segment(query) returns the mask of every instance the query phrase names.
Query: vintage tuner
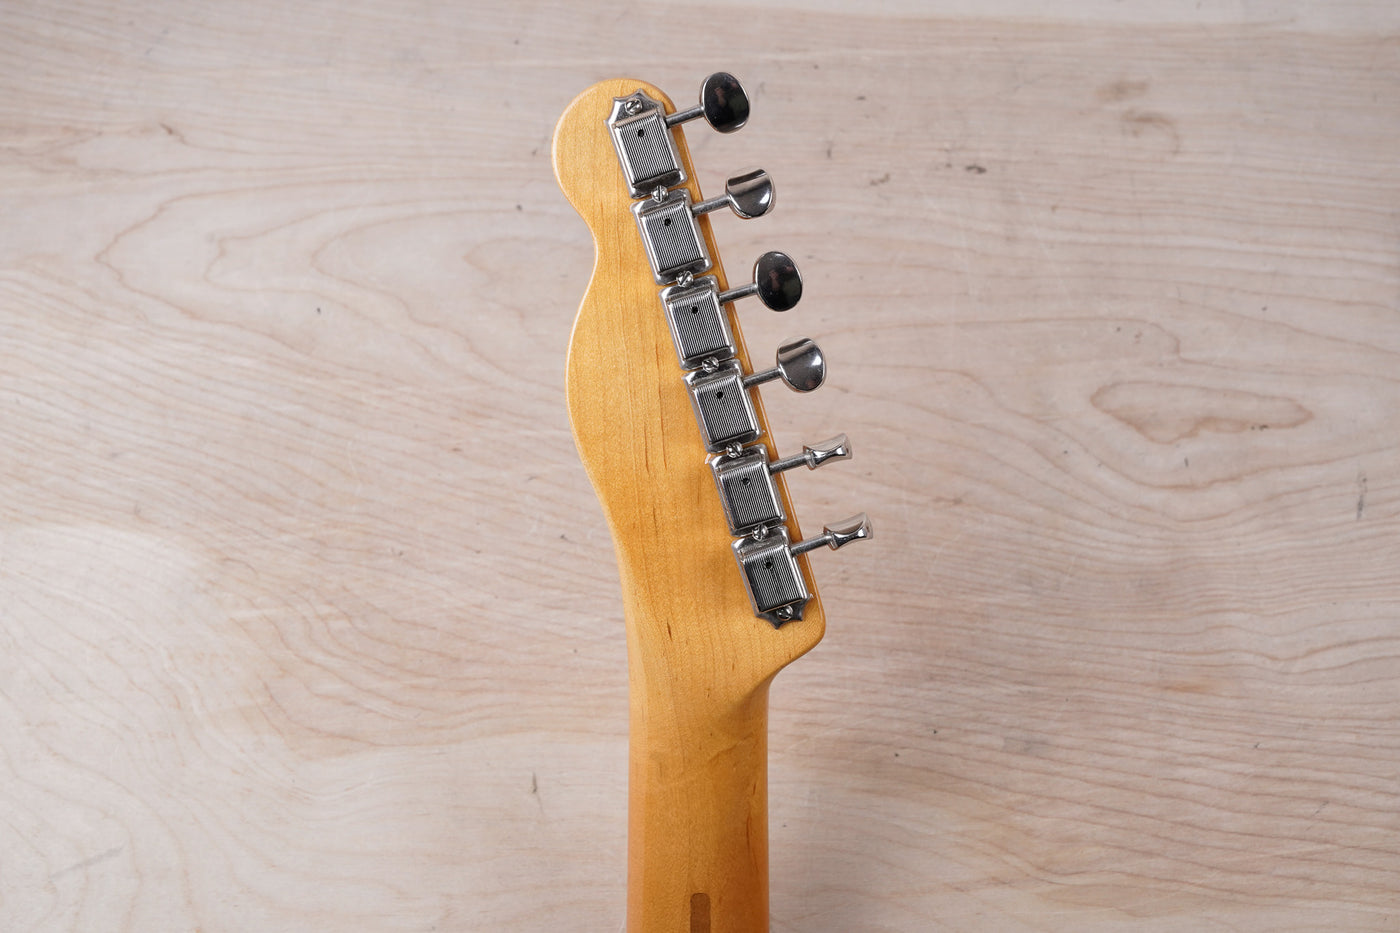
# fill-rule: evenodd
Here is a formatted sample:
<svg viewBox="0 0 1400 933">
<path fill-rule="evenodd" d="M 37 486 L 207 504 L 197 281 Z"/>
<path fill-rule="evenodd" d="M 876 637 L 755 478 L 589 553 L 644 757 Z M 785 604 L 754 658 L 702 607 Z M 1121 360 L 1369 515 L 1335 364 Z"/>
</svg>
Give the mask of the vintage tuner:
<svg viewBox="0 0 1400 933">
<path fill-rule="evenodd" d="M 742 445 L 757 439 L 762 432 L 748 388 L 775 379 L 782 379 L 793 391 L 806 392 L 819 388 L 825 378 L 825 362 L 817 343 L 807 338 L 800 338 L 778 347 L 775 368 L 745 376 L 736 360 L 710 361 L 710 365 L 686 376 L 686 381 L 705 447 L 712 454 L 737 444 Z"/>
<path fill-rule="evenodd" d="M 665 285 L 686 274 L 697 275 L 709 269 L 712 263 L 696 219 L 700 215 L 728 206 L 738 216 L 745 219 L 760 217 L 772 210 L 775 195 L 773 183 L 764 171 L 757 169 L 728 179 L 724 194 L 693 204 L 689 192 L 683 189 L 670 190 L 660 185 L 647 200 L 637 202 L 632 208 L 656 283 Z"/>
<path fill-rule="evenodd" d="M 851 455 L 849 441 L 844 433 L 818 444 L 804 447 L 802 453 L 770 462 L 767 449 L 762 443 L 740 448 L 733 448 L 712 459 L 711 466 L 730 533 L 736 537 L 746 535 L 760 526 L 780 523 L 786 520 L 786 514 L 772 476 L 803 464 L 812 470 L 830 461 L 849 459 Z"/>
<path fill-rule="evenodd" d="M 826 526 L 820 535 L 792 545 L 786 528 L 780 525 L 771 529 L 762 527 L 749 537 L 734 542 L 733 550 L 756 615 L 766 619 L 776 627 L 801 618 L 810 596 L 795 557 L 825 545 L 835 550 L 855 540 L 872 538 L 874 532 L 866 514 L 862 513 L 845 521 Z"/>
<path fill-rule="evenodd" d="M 722 305 L 756 294 L 764 305 L 775 311 L 786 311 L 796 305 L 802 294 L 801 278 L 794 263 L 785 253 L 771 251 L 762 255 L 754 265 L 754 282 L 722 292 L 714 275 L 693 279 L 689 285 L 674 285 L 662 290 L 661 297 L 682 369 L 693 370 L 701 367 L 706 359 L 723 360 L 737 355 L 737 347 Z"/>
<path fill-rule="evenodd" d="M 661 103 L 640 90 L 622 98 L 615 98 L 607 124 L 632 198 L 648 197 L 658 186 L 669 188 L 684 183 L 687 179 L 670 127 L 701 116 L 718 132 L 729 133 L 740 129 L 747 120 L 750 108 L 747 96 L 739 82 L 732 75 L 721 72 L 710 75 L 702 84 L 699 106 L 667 115 Z"/>
</svg>

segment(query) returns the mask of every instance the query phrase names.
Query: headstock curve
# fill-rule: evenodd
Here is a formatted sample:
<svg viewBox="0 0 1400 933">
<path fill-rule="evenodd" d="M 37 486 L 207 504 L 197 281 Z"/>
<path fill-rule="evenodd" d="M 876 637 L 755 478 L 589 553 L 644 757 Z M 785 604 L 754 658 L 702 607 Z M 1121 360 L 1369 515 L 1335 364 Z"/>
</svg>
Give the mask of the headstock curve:
<svg viewBox="0 0 1400 933">
<path fill-rule="evenodd" d="M 567 381 L 569 410 L 578 447 L 613 534 L 624 591 L 629 650 L 644 663 L 642 676 L 670 681 L 704 679 L 716 690 L 739 698 L 763 687 L 776 672 L 815 645 L 824 633 L 824 614 L 805 556 L 795 556 L 810 596 L 802 621 L 776 628 L 756 618 L 728 544 L 730 536 L 676 357 L 676 351 L 632 210 L 635 199 L 619 169 L 617 150 L 605 122 L 616 101 L 640 91 L 674 115 L 675 108 L 662 92 L 645 82 L 621 79 L 598 83 L 575 99 L 560 120 L 554 137 L 554 164 L 559 183 L 592 232 L 597 252 L 594 270 L 570 338 Z M 749 209 L 771 209 L 771 182 L 739 175 L 739 196 Z M 703 204 L 683 132 L 671 130 L 691 203 Z M 714 267 L 709 270 L 721 293 L 729 289 L 707 216 L 695 219 Z M 802 540 L 781 476 L 773 476 L 792 541 Z M 725 306 L 740 366 L 753 373 L 735 313 Z M 760 397 L 751 392 L 757 419 L 767 429 Z"/>
</svg>

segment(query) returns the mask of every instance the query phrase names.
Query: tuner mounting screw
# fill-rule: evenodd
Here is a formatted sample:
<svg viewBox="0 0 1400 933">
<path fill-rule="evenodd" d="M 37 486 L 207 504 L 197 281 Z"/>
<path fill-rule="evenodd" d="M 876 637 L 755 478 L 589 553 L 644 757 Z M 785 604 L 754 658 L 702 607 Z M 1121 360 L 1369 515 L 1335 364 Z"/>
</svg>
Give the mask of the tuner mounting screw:
<svg viewBox="0 0 1400 933">
<path fill-rule="evenodd" d="M 639 98 L 634 97 L 627 100 L 624 106 L 625 111 L 630 115 L 634 115 L 642 110 L 643 104 Z"/>
<path fill-rule="evenodd" d="M 717 371 L 719 367 L 718 361 L 714 357 L 709 357 L 704 360 L 701 365 L 701 369 L 707 373 L 713 373 Z"/>
<path fill-rule="evenodd" d="M 677 284 L 683 288 L 688 288 L 694 283 L 694 274 L 687 270 L 681 272 L 677 278 Z"/>
<path fill-rule="evenodd" d="M 751 532 L 752 539 L 756 541 L 761 541 L 766 539 L 769 533 L 768 527 L 764 525 L 760 525 Z"/>
<path fill-rule="evenodd" d="M 726 455 L 731 459 L 740 457 L 743 453 L 743 449 L 742 445 L 736 443 L 728 446 L 725 450 Z"/>
<path fill-rule="evenodd" d="M 784 605 L 774 610 L 775 617 L 785 622 L 793 619 L 793 611 L 791 605 Z"/>
<path fill-rule="evenodd" d="M 651 195 L 652 199 L 658 203 L 664 203 L 667 199 L 670 191 L 663 185 L 658 185 L 653 191 Z"/>
</svg>

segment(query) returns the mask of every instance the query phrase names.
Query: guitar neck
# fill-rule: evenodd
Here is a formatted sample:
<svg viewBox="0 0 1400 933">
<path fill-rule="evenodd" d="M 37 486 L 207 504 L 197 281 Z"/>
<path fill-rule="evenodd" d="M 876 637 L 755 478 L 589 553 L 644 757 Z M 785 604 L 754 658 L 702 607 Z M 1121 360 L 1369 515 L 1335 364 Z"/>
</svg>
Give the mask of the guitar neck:
<svg viewBox="0 0 1400 933">
<path fill-rule="evenodd" d="M 731 703 L 678 713 L 663 684 L 649 684 L 634 664 L 631 691 L 628 881 L 628 929 L 635 931 L 766 931 L 768 926 L 767 741 L 767 684 Z"/>
<path fill-rule="evenodd" d="M 759 933 L 768 929 L 767 698 L 771 677 L 820 641 L 826 623 L 805 552 L 870 536 L 863 515 L 803 540 L 781 474 L 796 466 L 814 467 L 850 456 L 844 434 L 783 459 L 772 449 L 757 385 L 779 379 L 796 391 L 812 391 L 824 381 L 826 363 L 814 342 L 802 338 L 779 347 L 774 369 L 755 371 L 746 353 L 734 303 L 751 295 L 776 312 L 790 308 L 801 297 L 801 279 L 788 255 L 773 250 L 757 260 L 752 282 L 730 289 L 706 215 L 723 206 L 745 219 L 771 211 L 774 186 L 761 170 L 730 178 L 721 197 L 702 198 L 679 123 L 702 116 L 718 130 L 736 130 L 748 116 L 748 99 L 731 75 L 707 78 L 700 107 L 678 112 L 657 88 L 632 80 L 603 81 L 577 97 L 559 121 L 554 140 L 555 176 L 593 235 L 598 258 L 570 339 L 567 388 L 574 437 L 612 532 L 621 579 L 628 648 L 631 709 L 628 922 L 631 933 Z"/>
</svg>

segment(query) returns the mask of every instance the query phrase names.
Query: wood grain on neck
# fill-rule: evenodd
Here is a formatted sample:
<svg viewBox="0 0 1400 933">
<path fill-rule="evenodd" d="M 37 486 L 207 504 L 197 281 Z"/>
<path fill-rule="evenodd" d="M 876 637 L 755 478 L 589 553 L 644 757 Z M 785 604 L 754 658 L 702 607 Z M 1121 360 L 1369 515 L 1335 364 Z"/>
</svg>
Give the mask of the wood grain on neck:
<svg viewBox="0 0 1400 933">
<path fill-rule="evenodd" d="M 767 930 L 766 708 L 768 683 L 777 671 L 818 643 L 824 631 L 824 614 L 804 558 L 798 558 L 813 596 L 803 620 L 777 629 L 754 616 L 731 552 L 728 532 L 662 310 L 605 123 L 613 100 L 641 88 L 674 110 L 664 93 L 642 82 L 624 79 L 601 82 L 579 96 L 560 119 L 554 141 L 554 165 L 561 186 L 590 229 L 598 249 L 595 269 L 575 322 L 568 359 L 568 402 L 576 443 L 613 534 L 621 579 L 628 648 L 631 719 L 628 920 L 631 931 L 709 930 Z M 682 132 L 675 132 L 692 197 L 701 198 Z M 722 288 L 727 286 L 707 218 L 699 220 Z M 750 369 L 737 321 L 730 313 L 742 363 Z M 787 514 L 794 514 L 778 476 Z M 795 540 L 801 537 L 795 521 L 788 521 Z M 760 424 L 766 424 L 756 392 Z"/>
</svg>

